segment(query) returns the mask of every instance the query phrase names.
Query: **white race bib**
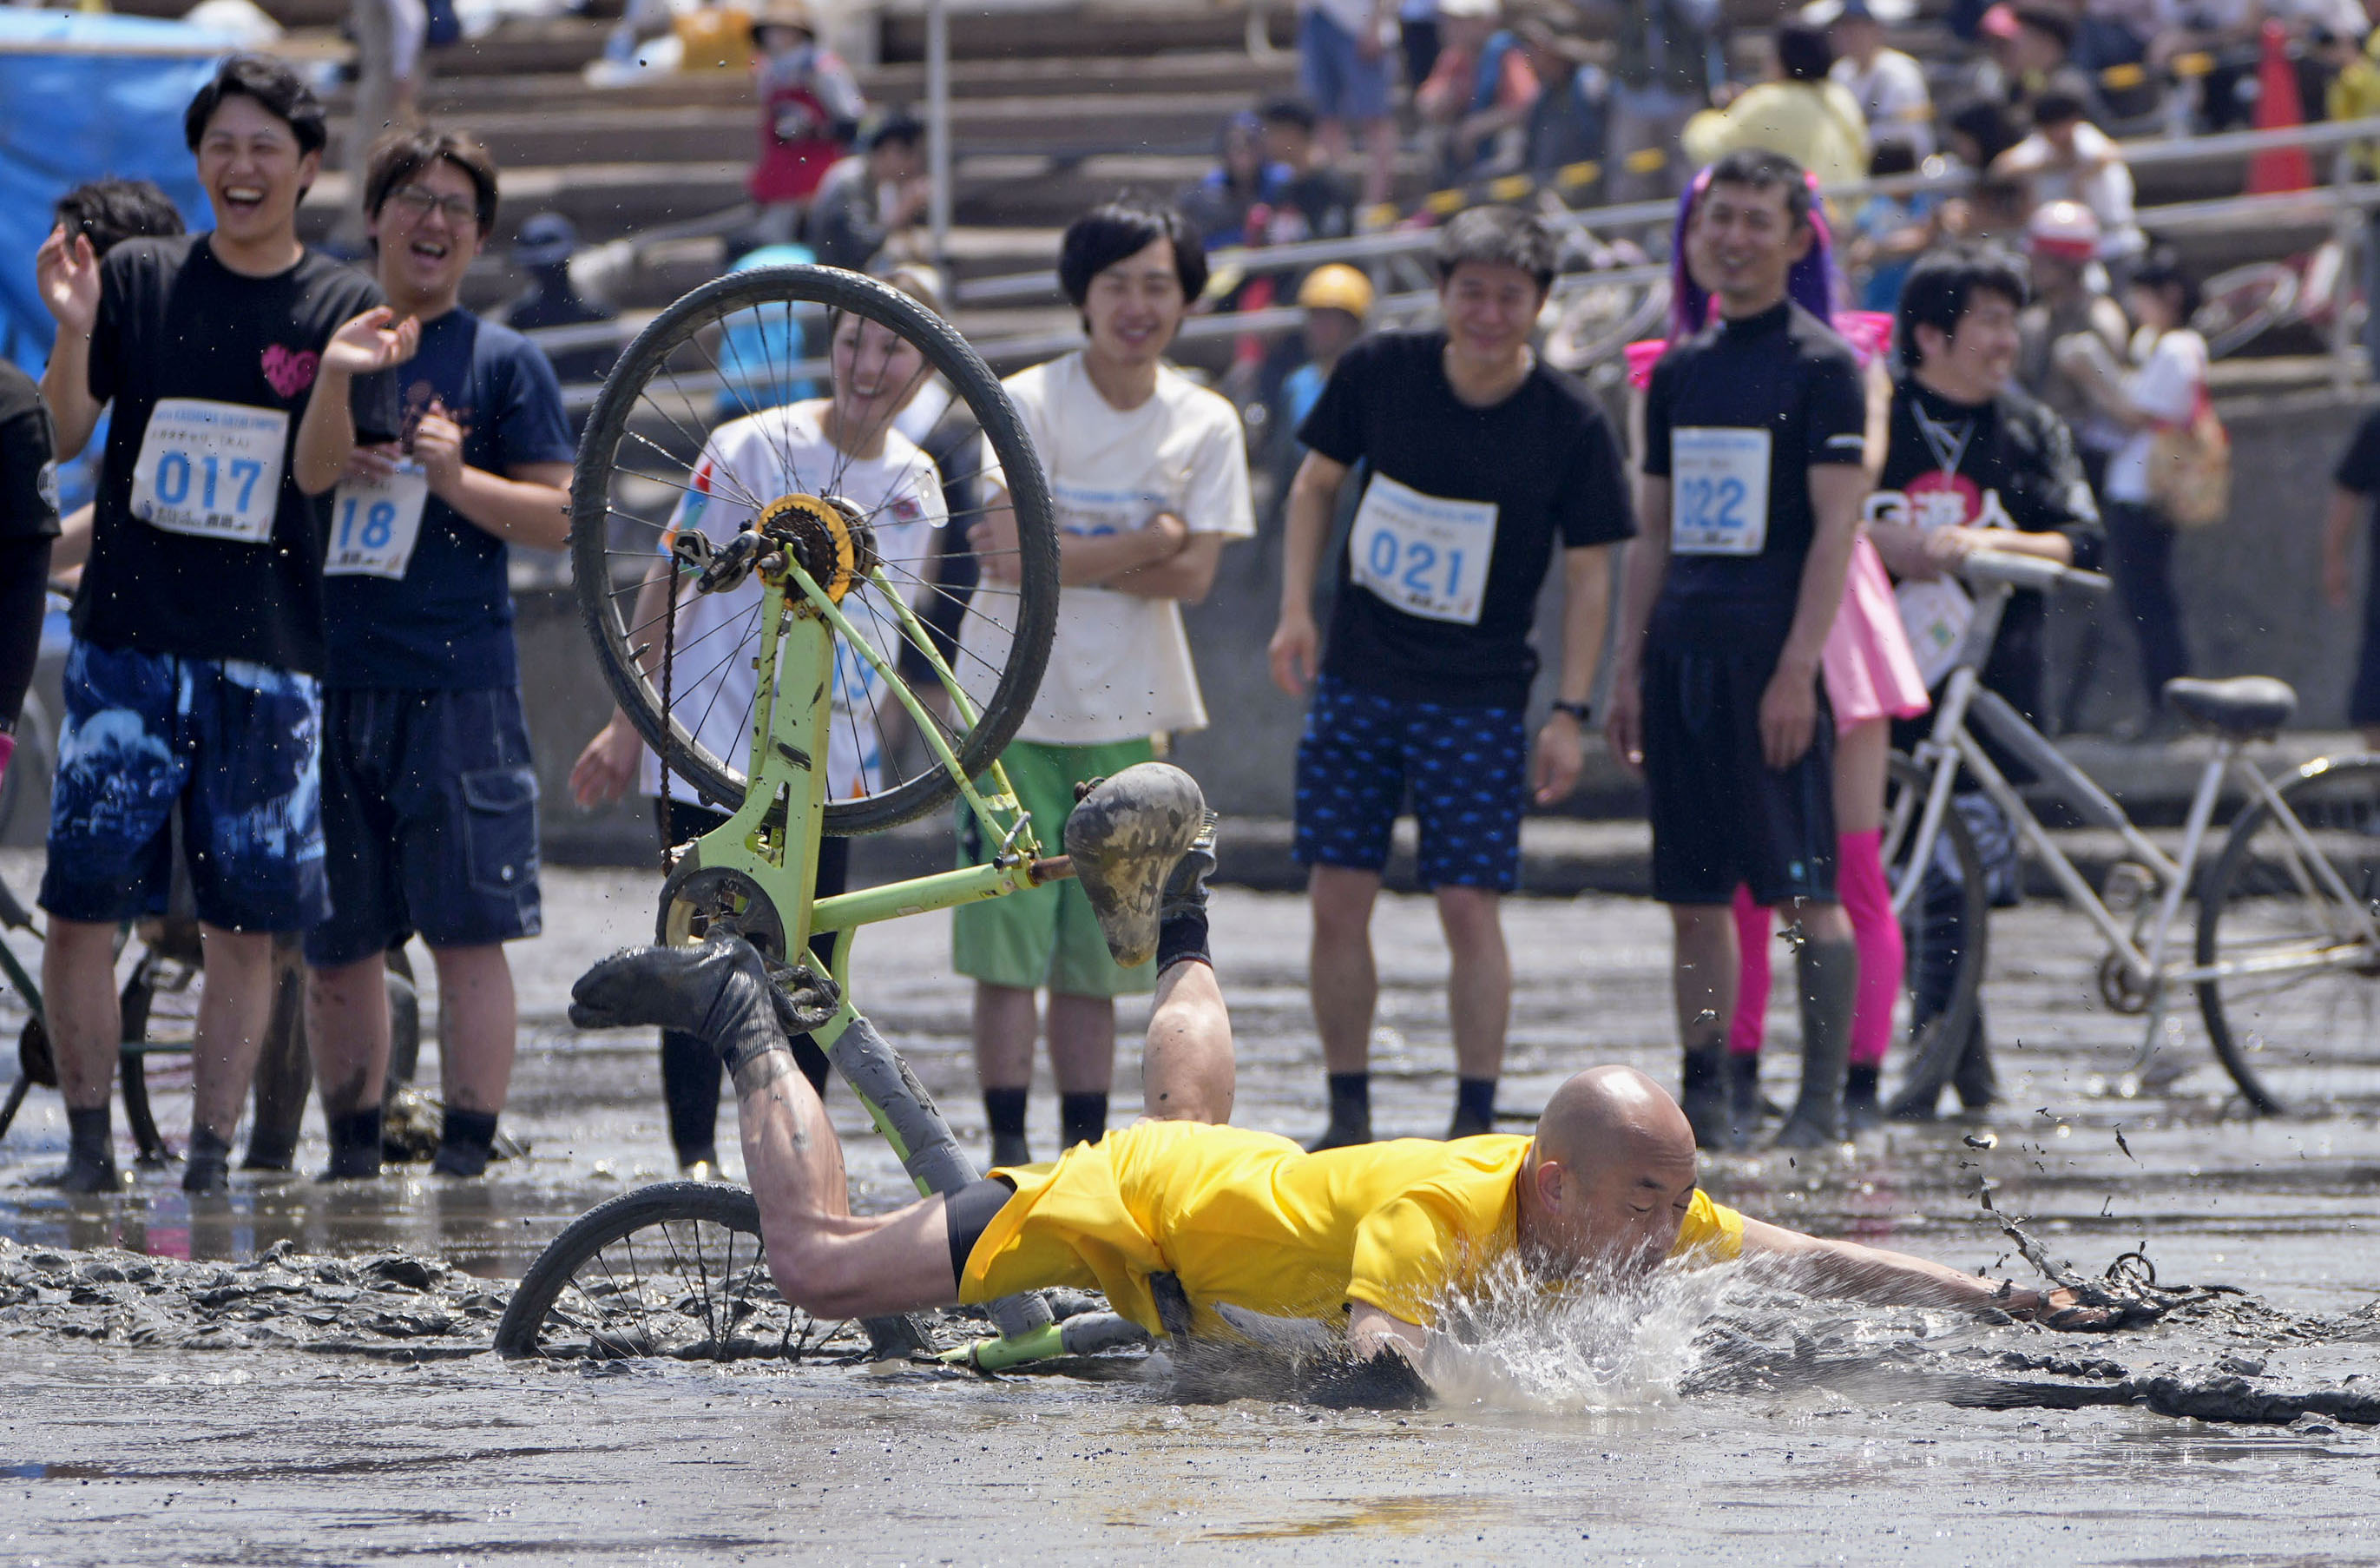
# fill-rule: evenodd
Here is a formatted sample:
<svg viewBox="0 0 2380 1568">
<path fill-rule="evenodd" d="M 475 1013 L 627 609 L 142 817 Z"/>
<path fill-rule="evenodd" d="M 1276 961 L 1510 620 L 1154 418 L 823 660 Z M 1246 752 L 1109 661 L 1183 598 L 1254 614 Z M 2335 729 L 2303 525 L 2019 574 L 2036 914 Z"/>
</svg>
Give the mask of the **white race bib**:
<svg viewBox="0 0 2380 1568">
<path fill-rule="evenodd" d="M 288 426 L 286 412 L 200 399 L 161 398 L 152 408 L 134 468 L 130 505 L 133 514 L 164 531 L 242 542 L 263 543 L 270 540 L 277 509 Z"/>
<path fill-rule="evenodd" d="M 1948 577 L 1930 579 L 1912 579 L 1899 584 L 1894 594 L 1921 679 L 1930 690 L 1950 672 L 1974 614 L 1973 602 L 1961 585 Z"/>
<path fill-rule="evenodd" d="M 1496 541 L 1497 504 L 1434 498 L 1375 472 L 1355 516 L 1349 545 L 1353 579 L 1395 607 L 1423 618 L 1476 626 Z"/>
<path fill-rule="evenodd" d="M 1767 430 L 1728 427 L 1674 428 L 1671 437 L 1672 553 L 1745 556 L 1760 554 L 1766 543 L 1772 438 Z"/>
<path fill-rule="evenodd" d="M 426 474 L 418 464 L 407 461 L 382 480 L 345 480 L 335 492 L 331 533 L 324 568 L 325 575 L 359 575 L 401 579 L 406 574 L 418 540 L 428 494 Z"/>
<path fill-rule="evenodd" d="M 1170 504 L 1164 497 L 1138 490 L 1097 488 L 1053 480 L 1050 484 L 1054 518 L 1060 532 L 1077 536 L 1104 537 L 1139 530 Z"/>
</svg>

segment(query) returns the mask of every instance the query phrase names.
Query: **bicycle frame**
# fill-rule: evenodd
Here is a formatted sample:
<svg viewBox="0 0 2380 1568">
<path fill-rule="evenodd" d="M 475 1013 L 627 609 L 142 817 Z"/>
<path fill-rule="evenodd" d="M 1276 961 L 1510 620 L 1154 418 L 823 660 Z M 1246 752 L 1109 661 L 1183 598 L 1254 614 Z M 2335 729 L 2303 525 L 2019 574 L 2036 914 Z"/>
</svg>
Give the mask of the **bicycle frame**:
<svg viewBox="0 0 2380 1568">
<path fill-rule="evenodd" d="M 727 821 L 682 850 L 677 869 L 727 869 L 748 876 L 775 907 L 784 927 L 786 961 L 800 962 L 815 931 L 835 935 L 829 969 L 843 995 L 837 1014 L 812 1033 L 923 1195 L 957 1190 L 979 1174 L 909 1065 L 854 1006 L 847 967 L 853 938 L 859 926 L 1002 895 L 1072 876 L 1068 861 L 1043 857 L 1031 823 L 997 761 L 988 774 L 989 795 L 961 772 L 954 754 L 917 697 L 789 551 L 761 566 L 763 593 L 753 736 L 745 801 Z M 821 763 L 828 750 L 838 638 L 872 667 L 898 699 L 997 850 L 987 864 L 816 900 L 815 873 L 828 783 Z M 990 1304 L 998 1336 L 943 1354 L 943 1360 L 990 1370 L 1146 1339 L 1141 1330 L 1115 1314 L 1092 1314 L 1058 1323 L 1038 1294 L 1027 1294 Z M 963 724 L 976 722 L 972 705 L 921 625 L 879 569 L 872 579 L 898 618 L 902 635 L 927 657 Z"/>
</svg>

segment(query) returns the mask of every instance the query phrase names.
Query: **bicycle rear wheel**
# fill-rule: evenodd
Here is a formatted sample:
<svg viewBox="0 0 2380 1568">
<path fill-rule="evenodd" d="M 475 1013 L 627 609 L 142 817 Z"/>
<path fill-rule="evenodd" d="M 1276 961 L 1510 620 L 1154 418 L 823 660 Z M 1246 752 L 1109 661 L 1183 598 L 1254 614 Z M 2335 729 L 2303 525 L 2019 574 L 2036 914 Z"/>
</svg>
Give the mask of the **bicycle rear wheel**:
<svg viewBox="0 0 2380 1568">
<path fill-rule="evenodd" d="M 2311 762 L 2277 790 L 2308 835 L 2304 843 L 2261 800 L 2242 813 L 2202 888 L 2194 961 L 2202 965 L 2253 963 L 2262 972 L 2199 982 L 2198 1001 L 2215 1051 L 2251 1106 L 2261 1113 L 2368 1112 L 2380 1101 L 2380 947 L 2371 925 L 2380 907 L 2380 757 L 2365 755 Z M 2325 861 L 2345 889 L 2347 903 L 2325 885 L 2315 868 Z"/>
<path fill-rule="evenodd" d="M 754 527 L 801 532 L 794 551 L 889 668 L 890 681 L 839 638 L 833 723 L 848 772 L 831 778 L 822 827 L 836 835 L 879 831 L 923 816 L 956 795 L 957 780 L 927 748 L 900 746 L 915 722 L 891 682 L 905 681 L 968 777 L 984 772 L 1025 719 L 1049 656 L 1059 592 L 1057 541 L 1044 473 L 1016 411 L 983 360 L 948 323 L 908 295 L 853 272 L 790 266 L 733 273 L 697 289 L 662 312 L 623 353 L 590 416 L 574 475 L 572 551 L 579 602 L 615 697 L 645 740 L 709 803 L 732 808 L 745 798 L 762 600 L 759 581 L 748 577 L 708 594 L 684 588 L 670 610 L 671 541 L 695 531 L 722 545 Z M 969 624 L 952 662 L 978 713 L 971 725 L 960 719 L 936 680 L 899 674 L 904 647 L 918 648 L 901 614 L 964 599 Z M 973 413 L 984 434 L 967 474 L 945 474 L 892 427 L 912 401 L 943 395 Z M 964 549 L 963 532 L 992 511 L 981 476 L 1002 480 L 1017 533 L 1012 558 L 978 557 L 987 571 L 971 590 L 944 586 L 937 564 Z M 946 551 L 936 529 L 961 529 Z M 882 566 L 882 586 L 865 573 L 871 560 Z"/>
<path fill-rule="evenodd" d="M 1906 956 L 1901 991 L 1896 1003 L 1894 1039 L 1903 1043 L 1903 1083 L 1889 1108 L 1895 1117 L 1927 1117 L 1954 1074 L 1974 1019 L 1987 955 L 1989 900 L 1982 857 L 1965 820 L 1956 809 L 1946 810 L 1933 853 L 1923 865 L 1913 863 L 1914 839 L 1931 777 L 1906 756 L 1896 752 L 1888 761 L 1883 851 L 1888 879 L 1900 906 Z M 1909 878 L 1920 879 L 1918 888 L 1904 902 L 1900 896 Z"/>
</svg>

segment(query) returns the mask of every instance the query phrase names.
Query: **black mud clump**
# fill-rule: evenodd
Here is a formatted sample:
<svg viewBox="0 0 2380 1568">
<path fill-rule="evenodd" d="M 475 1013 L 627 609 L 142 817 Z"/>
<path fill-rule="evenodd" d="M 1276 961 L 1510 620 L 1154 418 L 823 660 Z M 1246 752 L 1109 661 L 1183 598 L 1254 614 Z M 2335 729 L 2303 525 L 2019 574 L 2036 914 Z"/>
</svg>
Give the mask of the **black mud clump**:
<svg viewBox="0 0 2380 1568">
<path fill-rule="evenodd" d="M 247 1264 L 188 1261 L 116 1250 L 74 1251 L 26 1246 L 0 1237 L 0 1339 L 51 1338 L 189 1349 L 285 1348 L 406 1361 L 457 1357 L 486 1350 L 509 1289 L 453 1270 L 443 1263 L 399 1253 L 348 1258 L 300 1255 L 285 1240 Z"/>
</svg>

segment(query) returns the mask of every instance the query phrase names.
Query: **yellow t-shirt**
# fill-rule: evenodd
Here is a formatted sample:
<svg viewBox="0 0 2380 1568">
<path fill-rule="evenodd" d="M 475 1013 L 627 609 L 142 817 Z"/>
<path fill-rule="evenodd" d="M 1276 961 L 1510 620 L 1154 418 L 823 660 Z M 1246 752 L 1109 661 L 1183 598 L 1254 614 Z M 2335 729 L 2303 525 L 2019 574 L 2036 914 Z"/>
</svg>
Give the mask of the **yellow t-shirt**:
<svg viewBox="0 0 2380 1568">
<path fill-rule="evenodd" d="M 1496 1134 L 1447 1142 L 1409 1138 L 1310 1154 L 1276 1135 L 1184 1122 L 1143 1122 L 1049 1164 L 1003 1172 L 1018 1188 L 972 1248 L 960 1282 L 962 1301 L 983 1302 L 1023 1289 L 1065 1284 L 1103 1290 L 1115 1308 L 1154 1332 L 1163 1331 L 1147 1280 L 1158 1271 L 1175 1274 L 1204 1328 L 1212 1329 L 1218 1302 L 1276 1317 L 1334 1318 L 1353 1300 L 1373 1304 L 1409 1322 L 1431 1323 L 1439 1299 L 1465 1288 L 1515 1244 L 1516 1185 L 1531 1139 Z M 1697 1191 L 1672 1253 L 1732 1258 L 1740 1251 L 1742 1218 Z"/>
</svg>

